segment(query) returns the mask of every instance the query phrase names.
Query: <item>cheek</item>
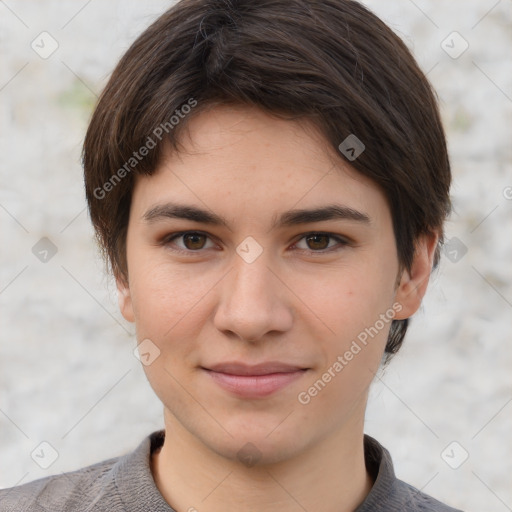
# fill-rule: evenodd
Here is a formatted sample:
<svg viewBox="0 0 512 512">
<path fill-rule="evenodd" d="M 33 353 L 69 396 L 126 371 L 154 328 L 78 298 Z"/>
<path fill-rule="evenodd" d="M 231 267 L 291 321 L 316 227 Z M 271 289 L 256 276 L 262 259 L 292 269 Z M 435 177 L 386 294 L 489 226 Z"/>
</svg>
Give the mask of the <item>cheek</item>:
<svg viewBox="0 0 512 512">
<path fill-rule="evenodd" d="M 190 373 L 198 362 L 195 358 L 200 331 L 208 315 L 208 293 L 215 282 L 185 267 L 180 269 L 165 263 L 150 263 L 146 260 L 132 267 L 138 270 L 130 275 L 133 308 L 138 342 L 148 339 L 157 347 L 158 357 L 150 364 L 143 368 L 150 384 L 162 401 L 167 404 L 172 402 L 174 408 L 186 408 L 188 399 L 183 393 L 179 383 L 188 381 Z"/>
<path fill-rule="evenodd" d="M 329 335 L 317 337 L 318 347 L 322 354 L 322 363 L 314 382 L 315 408 L 331 401 L 350 408 L 350 404 L 359 396 L 365 393 L 380 365 L 390 328 L 395 312 L 393 308 L 394 293 L 395 267 L 391 263 L 369 259 L 365 262 L 361 259 L 357 265 L 341 270 L 321 280 L 310 280 L 315 285 L 308 288 L 313 291 L 309 296 L 310 300 L 307 304 L 329 328 Z M 347 410 L 342 407 L 340 411 Z"/>
<path fill-rule="evenodd" d="M 152 261 L 148 258 L 141 262 L 133 257 L 130 278 L 130 288 L 137 330 L 142 335 L 160 340 L 176 330 L 182 330 L 181 324 L 189 326 L 198 324 L 193 320 L 202 310 L 202 302 L 215 283 L 214 276 L 201 272 L 199 268 L 185 265 L 180 266 L 170 265 L 164 261 Z"/>
<path fill-rule="evenodd" d="M 317 348 L 322 354 L 322 363 L 305 387 L 301 390 L 302 394 L 297 397 L 311 421 L 317 417 L 324 417 L 326 407 L 332 411 L 329 421 L 333 424 L 345 421 L 355 407 L 364 407 L 367 391 L 380 365 L 394 313 L 392 306 L 393 297 L 392 288 L 387 279 L 378 285 L 369 273 L 361 274 L 353 272 L 349 277 L 339 280 L 336 285 L 331 284 L 325 288 L 323 294 L 315 293 L 311 296 L 315 302 L 311 307 L 320 312 L 319 317 L 331 330 L 329 336 L 319 336 Z"/>
<path fill-rule="evenodd" d="M 392 306 L 394 294 L 394 278 L 393 269 L 386 270 L 377 264 L 366 264 L 343 269 L 314 278 L 307 276 L 302 277 L 302 287 L 308 290 L 308 294 L 303 294 L 303 300 L 316 314 L 320 321 L 328 326 L 340 349 L 348 341 L 357 337 L 359 333 L 374 325 Z M 379 330 L 384 330 L 379 322 Z M 393 312 L 388 312 L 389 317 Z"/>
</svg>

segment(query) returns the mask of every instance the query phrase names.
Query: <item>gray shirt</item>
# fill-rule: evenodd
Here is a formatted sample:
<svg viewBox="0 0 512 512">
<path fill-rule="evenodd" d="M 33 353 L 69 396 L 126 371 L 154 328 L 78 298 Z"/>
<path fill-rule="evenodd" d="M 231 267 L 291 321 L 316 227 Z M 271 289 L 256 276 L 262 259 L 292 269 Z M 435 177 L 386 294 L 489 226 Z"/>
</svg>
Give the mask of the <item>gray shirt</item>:
<svg viewBox="0 0 512 512">
<path fill-rule="evenodd" d="M 44 478 L 9 489 L 0 490 L 0 512 L 175 512 L 164 499 L 155 485 L 150 468 L 151 453 L 163 445 L 164 431 L 151 433 L 133 452 L 123 456 L 106 460 L 76 471 Z M 445 505 L 396 478 L 389 452 L 371 437 L 365 436 L 365 456 L 366 466 L 375 481 L 370 493 L 355 512 L 388 512 L 392 511 L 409 512 L 461 512 Z"/>
</svg>

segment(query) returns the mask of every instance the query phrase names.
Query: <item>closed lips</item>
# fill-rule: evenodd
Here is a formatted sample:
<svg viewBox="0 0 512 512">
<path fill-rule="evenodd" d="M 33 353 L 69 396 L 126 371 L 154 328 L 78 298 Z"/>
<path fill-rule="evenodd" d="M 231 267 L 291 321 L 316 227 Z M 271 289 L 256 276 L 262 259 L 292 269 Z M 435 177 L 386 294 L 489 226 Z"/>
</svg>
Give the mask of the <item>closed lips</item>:
<svg viewBox="0 0 512 512">
<path fill-rule="evenodd" d="M 307 370 L 307 368 L 278 362 L 272 362 L 262 363 L 255 365 L 250 365 L 234 362 L 227 362 L 205 367 L 203 369 L 221 373 L 242 376 L 253 376 L 266 375 L 280 373 L 290 373 Z"/>
</svg>

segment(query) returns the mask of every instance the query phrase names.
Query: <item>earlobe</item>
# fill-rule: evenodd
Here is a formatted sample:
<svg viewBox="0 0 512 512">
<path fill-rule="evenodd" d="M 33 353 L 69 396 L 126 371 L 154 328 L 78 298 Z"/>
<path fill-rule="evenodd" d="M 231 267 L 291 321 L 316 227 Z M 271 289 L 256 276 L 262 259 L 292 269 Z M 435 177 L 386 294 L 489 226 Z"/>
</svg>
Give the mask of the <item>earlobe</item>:
<svg viewBox="0 0 512 512">
<path fill-rule="evenodd" d="M 125 280 L 120 278 L 116 278 L 117 289 L 118 293 L 118 298 L 119 308 L 124 318 L 129 322 L 134 322 L 134 318 L 133 307 L 129 285 Z"/>
<path fill-rule="evenodd" d="M 397 319 L 405 319 L 410 317 L 419 309 L 422 300 L 426 292 L 432 269 L 435 251 L 438 243 L 438 234 L 422 235 L 417 241 L 413 260 L 410 270 L 404 269 L 402 272 L 395 296 L 396 301 L 402 305 L 402 310 L 394 317 Z"/>
</svg>

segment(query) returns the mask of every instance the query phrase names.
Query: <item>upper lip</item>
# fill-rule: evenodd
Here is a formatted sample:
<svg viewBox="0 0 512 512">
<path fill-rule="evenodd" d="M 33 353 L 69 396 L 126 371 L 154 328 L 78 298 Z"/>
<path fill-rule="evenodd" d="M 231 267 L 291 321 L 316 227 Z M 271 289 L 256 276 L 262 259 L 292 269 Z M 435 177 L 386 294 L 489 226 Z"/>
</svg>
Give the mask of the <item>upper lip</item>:
<svg viewBox="0 0 512 512">
<path fill-rule="evenodd" d="M 254 365 L 238 362 L 229 362 L 221 363 L 202 368 L 220 373 L 223 373 L 235 375 L 263 375 L 275 373 L 290 373 L 307 369 L 306 368 L 276 361 L 270 361 Z"/>
</svg>

